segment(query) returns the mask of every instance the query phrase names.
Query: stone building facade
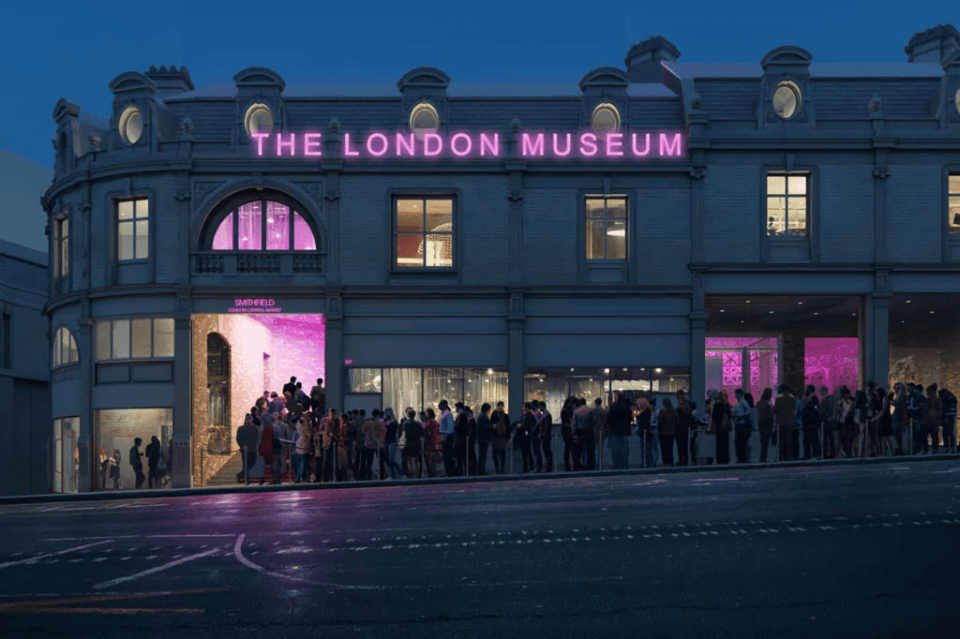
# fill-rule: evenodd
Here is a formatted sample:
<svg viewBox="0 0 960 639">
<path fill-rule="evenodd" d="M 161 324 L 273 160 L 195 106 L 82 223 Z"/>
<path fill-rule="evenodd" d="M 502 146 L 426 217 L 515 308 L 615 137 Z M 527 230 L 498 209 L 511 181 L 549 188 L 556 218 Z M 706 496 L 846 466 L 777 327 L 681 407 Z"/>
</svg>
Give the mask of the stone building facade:
<svg viewBox="0 0 960 639">
<path fill-rule="evenodd" d="M 605 397 L 617 389 L 669 392 L 686 387 L 698 399 L 710 388 L 748 387 L 757 397 L 764 386 L 886 382 L 890 372 L 959 387 L 957 328 L 960 263 L 960 33 L 942 25 L 911 38 L 903 64 L 820 65 L 800 46 L 780 46 L 752 65 L 684 65 L 674 44 L 659 36 L 630 47 L 623 66 L 588 72 L 577 87 L 462 87 L 435 67 L 413 69 L 393 89 L 288 87 L 276 72 L 259 67 L 242 70 L 229 90 L 196 90 L 185 68 L 122 73 L 109 84 L 115 98 L 109 125 L 94 127 L 65 99 L 55 106 L 56 179 L 43 200 L 51 225 L 51 254 L 57 254 L 65 221 L 71 231 L 67 270 L 53 264 L 47 308 L 52 332 L 64 326 L 76 341 L 79 363 L 53 375 L 53 418 L 78 420 L 79 491 L 98 487 L 95 458 L 100 448 L 122 451 L 124 469 L 133 437 L 159 436 L 171 453 L 173 486 L 205 484 L 235 450 L 231 434 L 262 389 L 275 390 L 296 374 L 306 389 L 324 377 L 328 407 L 429 405 L 442 398 L 473 403 L 503 399 L 518 417 L 521 398 L 545 397 L 555 411 L 566 394 Z"/>
</svg>

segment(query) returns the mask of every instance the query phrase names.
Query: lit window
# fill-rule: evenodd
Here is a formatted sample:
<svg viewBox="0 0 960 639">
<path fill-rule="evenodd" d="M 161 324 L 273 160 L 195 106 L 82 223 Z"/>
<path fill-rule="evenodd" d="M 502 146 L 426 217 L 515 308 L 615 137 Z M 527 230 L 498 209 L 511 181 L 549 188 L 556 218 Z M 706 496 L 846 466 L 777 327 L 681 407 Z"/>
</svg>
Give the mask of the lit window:
<svg viewBox="0 0 960 639">
<path fill-rule="evenodd" d="M 411 128 L 419 139 L 424 133 L 436 131 L 439 127 L 439 116 L 435 108 L 431 105 L 427 103 L 420 103 L 412 109 L 409 122 Z"/>
<path fill-rule="evenodd" d="M 54 252 L 53 256 L 54 266 L 54 277 L 59 278 L 67 277 L 69 274 L 69 220 L 66 215 L 62 215 L 55 220 L 54 235 Z"/>
<path fill-rule="evenodd" d="M 777 115 L 784 119 L 789 119 L 798 111 L 801 101 L 801 93 L 799 87 L 792 82 L 781 82 L 778 86 L 773 95 L 773 107 Z"/>
<path fill-rule="evenodd" d="M 958 87 L 957 91 L 956 91 L 954 99 L 955 105 L 956 110 L 960 113 L 960 87 Z"/>
<path fill-rule="evenodd" d="M 608 132 L 617 130 L 620 126 L 621 121 L 619 113 L 614 105 L 607 103 L 602 103 L 594 109 L 591 120 L 591 126 L 601 138 Z"/>
<path fill-rule="evenodd" d="M 806 237 L 808 228 L 809 198 L 809 174 L 767 173 L 767 203 L 766 212 L 768 237 Z"/>
<path fill-rule="evenodd" d="M 122 200 L 117 203 L 118 257 L 120 261 L 140 260 L 148 258 L 149 230 L 149 207 L 147 199 Z"/>
<path fill-rule="evenodd" d="M 143 129 L 143 119 L 140 111 L 137 107 L 130 106 L 123 111 L 119 122 L 119 130 L 122 137 L 126 142 L 132 145 L 136 143 L 141 137 Z"/>
<path fill-rule="evenodd" d="M 244 125 L 248 134 L 263 133 L 269 133 L 273 128 L 274 122 L 272 113 L 270 109 L 267 105 L 260 103 L 254 103 L 247 109 L 244 120 Z"/>
<path fill-rule="evenodd" d="M 948 220 L 950 233 L 960 233 L 960 174 L 950 174 L 948 181 Z"/>
<path fill-rule="evenodd" d="M 219 224 L 211 240 L 210 249 L 216 251 L 233 251 L 235 236 L 237 250 L 248 251 L 291 251 L 291 237 L 293 251 L 317 251 L 316 238 L 312 229 L 301 213 L 292 210 L 288 205 L 273 201 L 264 200 L 249 202 L 228 213 Z"/>
<path fill-rule="evenodd" d="M 172 358 L 174 354 L 174 320 L 170 318 L 133 318 L 135 319 L 103 320 L 95 322 L 96 360 L 101 361 L 128 359 Z"/>
<path fill-rule="evenodd" d="M 395 265 L 398 267 L 453 268 L 453 216 L 454 200 L 450 197 L 397 197 L 394 202 Z"/>
<path fill-rule="evenodd" d="M 54 335 L 52 354 L 52 367 L 54 368 L 78 362 L 78 352 L 75 340 L 69 330 L 64 327 L 59 327 Z"/>
<path fill-rule="evenodd" d="M 615 196 L 588 196 L 585 203 L 586 219 L 586 260 L 625 260 L 627 256 L 627 197 L 620 195 Z"/>
</svg>

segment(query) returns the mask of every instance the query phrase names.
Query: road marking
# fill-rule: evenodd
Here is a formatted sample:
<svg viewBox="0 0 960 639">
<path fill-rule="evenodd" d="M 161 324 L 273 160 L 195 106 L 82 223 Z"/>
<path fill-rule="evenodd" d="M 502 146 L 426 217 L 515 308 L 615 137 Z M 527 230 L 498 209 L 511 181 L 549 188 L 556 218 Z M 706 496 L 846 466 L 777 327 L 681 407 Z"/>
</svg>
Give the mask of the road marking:
<svg viewBox="0 0 960 639">
<path fill-rule="evenodd" d="M 246 536 L 245 534 L 240 534 L 237 538 L 234 548 L 234 554 L 238 561 L 249 568 L 270 576 L 309 584 L 326 586 L 335 588 L 351 590 L 379 590 L 386 589 L 386 586 L 370 586 L 348 585 L 341 585 L 326 583 L 319 583 L 293 576 L 269 571 L 265 568 L 254 563 L 243 556 L 242 551 L 242 544 Z"/>
<path fill-rule="evenodd" d="M 29 558 L 0 564 L 0 569 L 34 562 L 40 559 L 62 555 L 99 545 L 113 541 L 113 539 L 101 541 L 57 552 L 36 556 Z"/>
<path fill-rule="evenodd" d="M 146 576 L 154 574 L 190 561 L 214 554 L 219 554 L 220 550 L 215 548 L 211 550 L 182 558 L 157 567 L 152 568 L 126 577 L 119 578 L 98 584 L 92 587 L 97 590 L 127 582 Z"/>
</svg>

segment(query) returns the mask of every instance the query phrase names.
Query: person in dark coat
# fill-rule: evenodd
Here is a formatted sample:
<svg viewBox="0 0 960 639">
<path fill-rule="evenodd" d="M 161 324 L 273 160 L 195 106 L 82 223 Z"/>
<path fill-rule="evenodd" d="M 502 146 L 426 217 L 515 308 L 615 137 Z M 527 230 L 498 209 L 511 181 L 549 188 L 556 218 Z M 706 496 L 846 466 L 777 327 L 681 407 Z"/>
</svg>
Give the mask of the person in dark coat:
<svg viewBox="0 0 960 639">
<path fill-rule="evenodd" d="M 134 441 L 134 445 L 129 452 L 129 463 L 133 468 L 136 479 L 136 488 L 140 489 L 145 480 L 145 476 L 142 471 L 143 467 L 142 460 L 143 453 L 138 449 L 142 443 L 142 439 L 138 437 Z"/>
<path fill-rule="evenodd" d="M 245 416 L 244 424 L 238 428 L 236 440 L 241 450 L 241 458 L 244 465 L 237 477 L 238 482 L 242 482 L 248 481 L 246 475 L 247 471 L 256 463 L 258 443 L 258 428 L 253 422 L 254 417 L 252 412 Z"/>
<path fill-rule="evenodd" d="M 160 487 L 161 475 L 158 468 L 160 455 L 162 454 L 162 448 L 159 440 L 156 436 L 152 436 L 151 442 L 145 450 L 146 455 L 148 459 L 148 488 L 152 489 Z"/>
<path fill-rule="evenodd" d="M 486 463 L 488 448 L 493 439 L 494 432 L 493 425 L 490 419 L 491 407 L 489 403 L 484 403 L 481 407 L 481 413 L 477 420 L 477 440 L 479 447 L 479 453 L 477 471 L 478 475 L 486 475 Z"/>
<path fill-rule="evenodd" d="M 514 448 L 520 450 L 523 467 L 522 473 L 529 473 L 533 467 L 533 461 L 530 443 L 530 439 L 536 428 L 536 419 L 530 402 L 523 403 L 523 419 L 515 425 L 514 440 Z"/>
<path fill-rule="evenodd" d="M 552 447 L 552 426 L 553 428 L 552 416 L 548 410 L 545 401 L 539 401 L 538 434 L 541 444 L 544 461 L 543 472 L 553 472 L 554 468 L 554 461 Z"/>
<path fill-rule="evenodd" d="M 627 470 L 629 466 L 629 437 L 631 429 L 632 413 L 629 400 L 622 393 L 617 393 L 616 399 L 608 412 L 607 421 L 610 432 L 609 436 L 613 469 Z"/>
</svg>

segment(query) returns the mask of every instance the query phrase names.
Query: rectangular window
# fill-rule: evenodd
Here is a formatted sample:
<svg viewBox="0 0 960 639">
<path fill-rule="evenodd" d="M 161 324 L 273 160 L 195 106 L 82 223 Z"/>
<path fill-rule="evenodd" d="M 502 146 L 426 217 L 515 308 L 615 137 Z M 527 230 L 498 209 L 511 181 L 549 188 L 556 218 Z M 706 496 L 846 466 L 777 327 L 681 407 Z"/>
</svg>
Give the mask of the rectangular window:
<svg viewBox="0 0 960 639">
<path fill-rule="evenodd" d="M 809 208 L 809 174 L 799 173 L 772 172 L 767 174 L 766 187 L 767 204 L 766 209 L 767 229 L 768 237 L 785 238 L 791 237 L 796 238 L 807 237 Z"/>
<path fill-rule="evenodd" d="M 949 231 L 952 235 L 960 233 L 960 173 L 949 175 L 948 184 L 948 219 Z"/>
<path fill-rule="evenodd" d="M 627 197 L 622 195 L 613 196 L 587 196 L 585 201 L 586 229 L 586 259 L 590 261 L 601 260 L 627 260 Z"/>
<path fill-rule="evenodd" d="M 106 361 L 124 359 L 170 358 L 174 356 L 174 320 L 170 318 L 151 319 L 137 318 L 133 319 L 107 320 L 97 321 L 95 325 L 96 345 L 95 345 L 97 361 Z"/>
<path fill-rule="evenodd" d="M 404 197 L 395 198 L 393 207 L 395 259 L 395 266 L 399 268 L 453 268 L 454 236 L 453 213 L 455 200 L 451 197 Z"/>
<path fill-rule="evenodd" d="M 67 277 L 69 274 L 69 219 L 65 216 L 61 216 L 55 222 L 55 242 L 53 260 L 54 272 L 54 276 L 58 278 Z"/>
<path fill-rule="evenodd" d="M 117 205 L 117 217 L 118 259 L 122 261 L 143 260 L 148 258 L 149 230 L 149 207 L 147 198 L 119 201 Z"/>
</svg>

